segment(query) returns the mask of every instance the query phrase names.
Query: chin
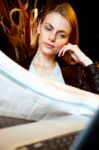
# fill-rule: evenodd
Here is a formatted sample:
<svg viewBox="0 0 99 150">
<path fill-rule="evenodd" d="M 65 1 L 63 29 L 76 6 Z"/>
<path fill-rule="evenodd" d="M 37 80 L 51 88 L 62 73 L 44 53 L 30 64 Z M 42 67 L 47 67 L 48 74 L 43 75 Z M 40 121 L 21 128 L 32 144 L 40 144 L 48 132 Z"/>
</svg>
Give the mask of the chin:
<svg viewBox="0 0 99 150">
<path fill-rule="evenodd" d="M 49 49 L 44 49 L 43 52 L 44 53 L 48 55 L 53 55 L 53 50 Z"/>
</svg>

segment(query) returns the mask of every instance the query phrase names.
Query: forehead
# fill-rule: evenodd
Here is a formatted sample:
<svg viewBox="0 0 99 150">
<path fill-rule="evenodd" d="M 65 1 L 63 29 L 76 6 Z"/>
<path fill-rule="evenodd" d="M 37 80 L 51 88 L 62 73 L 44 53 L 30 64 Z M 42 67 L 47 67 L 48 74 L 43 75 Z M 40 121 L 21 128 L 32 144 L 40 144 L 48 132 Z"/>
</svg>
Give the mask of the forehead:
<svg viewBox="0 0 99 150">
<path fill-rule="evenodd" d="M 52 12 L 46 16 L 43 22 L 43 23 L 47 23 L 52 25 L 52 26 L 58 30 L 63 30 L 69 33 L 71 31 L 71 27 L 70 24 L 67 19 L 60 14 L 56 12 Z"/>
</svg>

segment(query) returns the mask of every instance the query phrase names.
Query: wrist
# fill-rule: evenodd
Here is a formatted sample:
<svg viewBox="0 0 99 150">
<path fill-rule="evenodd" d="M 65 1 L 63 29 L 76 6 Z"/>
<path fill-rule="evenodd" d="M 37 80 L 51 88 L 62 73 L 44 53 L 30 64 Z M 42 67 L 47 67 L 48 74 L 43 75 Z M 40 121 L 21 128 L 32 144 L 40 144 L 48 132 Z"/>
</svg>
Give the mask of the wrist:
<svg viewBox="0 0 99 150">
<path fill-rule="evenodd" d="M 83 60 L 82 63 L 85 67 L 89 66 L 89 65 L 93 64 L 93 62 L 90 58 L 86 57 L 87 58 Z"/>
<path fill-rule="evenodd" d="M 89 61 L 84 62 L 84 66 L 86 67 L 94 63 L 93 62 L 92 60 L 87 60 Z"/>
</svg>

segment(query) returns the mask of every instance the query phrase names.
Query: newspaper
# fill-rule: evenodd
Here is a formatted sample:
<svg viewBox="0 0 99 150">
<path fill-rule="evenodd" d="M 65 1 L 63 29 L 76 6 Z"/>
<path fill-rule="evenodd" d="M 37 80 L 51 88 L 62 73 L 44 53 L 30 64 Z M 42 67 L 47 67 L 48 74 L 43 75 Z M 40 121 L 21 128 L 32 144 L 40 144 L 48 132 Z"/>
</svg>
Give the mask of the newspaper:
<svg viewBox="0 0 99 150">
<path fill-rule="evenodd" d="M 67 85 L 58 83 L 59 82 L 53 81 L 52 81 L 38 77 L 34 75 L 30 72 L 19 65 L 12 60 L 1 51 L 0 52 L 0 115 L 20 118 L 27 119 L 39 120 L 44 119 L 48 119 L 61 116 L 65 116 L 69 114 L 81 115 L 90 116 L 94 114 L 99 107 L 99 95 L 89 92 Z"/>
</svg>

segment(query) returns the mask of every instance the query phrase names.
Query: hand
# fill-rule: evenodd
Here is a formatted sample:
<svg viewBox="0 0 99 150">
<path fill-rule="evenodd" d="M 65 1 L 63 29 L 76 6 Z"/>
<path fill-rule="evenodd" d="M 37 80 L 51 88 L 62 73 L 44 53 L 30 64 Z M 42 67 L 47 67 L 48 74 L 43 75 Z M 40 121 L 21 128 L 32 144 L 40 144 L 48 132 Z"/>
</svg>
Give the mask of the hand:
<svg viewBox="0 0 99 150">
<path fill-rule="evenodd" d="M 75 63 L 79 63 L 85 66 L 87 66 L 93 63 L 92 60 L 83 53 L 78 46 L 79 45 L 74 45 L 69 43 L 66 45 L 59 51 L 58 56 L 60 57 L 64 56 L 62 57 L 65 57 L 65 53 L 68 52 L 71 56 L 74 62 L 75 60 Z"/>
</svg>

